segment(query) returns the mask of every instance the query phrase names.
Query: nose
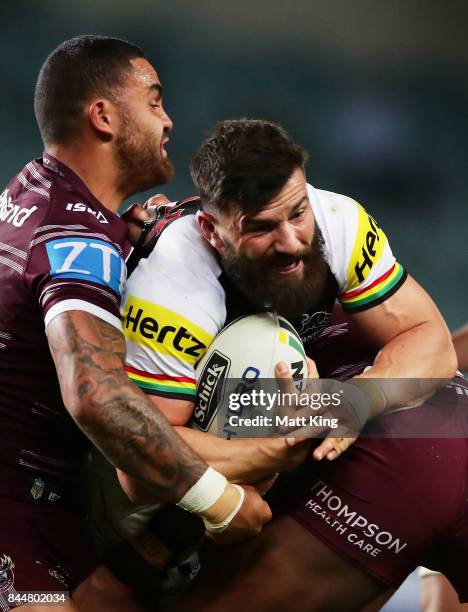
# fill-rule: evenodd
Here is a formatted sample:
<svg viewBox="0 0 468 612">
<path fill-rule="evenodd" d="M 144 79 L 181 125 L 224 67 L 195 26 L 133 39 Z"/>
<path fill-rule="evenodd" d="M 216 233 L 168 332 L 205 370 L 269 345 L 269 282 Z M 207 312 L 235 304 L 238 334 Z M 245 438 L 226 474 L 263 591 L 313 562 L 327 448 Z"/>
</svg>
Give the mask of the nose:
<svg viewBox="0 0 468 612">
<path fill-rule="evenodd" d="M 291 255 L 296 254 L 303 246 L 297 234 L 297 230 L 294 226 L 287 222 L 283 222 L 276 229 L 274 245 L 276 252 Z"/>
<path fill-rule="evenodd" d="M 162 119 L 164 131 L 167 132 L 171 131 L 173 128 L 173 124 L 171 119 L 167 113 L 163 109 L 163 114 Z"/>
</svg>

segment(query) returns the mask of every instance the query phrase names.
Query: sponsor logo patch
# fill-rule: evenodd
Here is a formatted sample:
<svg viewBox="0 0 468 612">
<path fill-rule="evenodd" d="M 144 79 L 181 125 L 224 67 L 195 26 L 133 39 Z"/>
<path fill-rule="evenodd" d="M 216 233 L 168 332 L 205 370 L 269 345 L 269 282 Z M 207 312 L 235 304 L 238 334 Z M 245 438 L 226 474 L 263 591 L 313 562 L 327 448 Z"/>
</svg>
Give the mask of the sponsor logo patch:
<svg viewBox="0 0 468 612">
<path fill-rule="evenodd" d="M 356 239 L 349 265 L 347 290 L 357 287 L 362 284 L 369 275 L 375 263 L 381 258 L 387 238 L 372 216 L 367 213 L 360 205 L 358 211 L 359 216 Z"/>
<path fill-rule="evenodd" d="M 173 357 L 180 361 L 194 365 L 198 362 L 205 353 L 213 338 L 210 334 L 184 317 L 173 311 L 148 301 L 138 299 L 130 295 L 125 306 L 123 315 L 124 331 L 126 338 L 140 345 L 146 346 L 155 352 Z"/>
<path fill-rule="evenodd" d="M 219 402 L 224 395 L 224 390 L 226 379 L 228 375 L 230 367 L 230 359 L 215 349 L 205 365 L 198 382 L 196 401 L 191 423 L 203 431 L 207 431 L 210 427 L 211 423 L 217 412 Z"/>
<path fill-rule="evenodd" d="M 50 274 L 52 278 L 75 279 L 93 282 L 108 287 L 118 295 L 122 294 L 126 278 L 126 270 L 124 260 L 115 246 L 102 240 L 73 237 L 53 240 L 46 244 L 46 250 L 50 265 Z"/>
<path fill-rule="evenodd" d="M 367 517 L 361 514 L 347 503 L 329 486 L 323 480 L 317 480 L 310 489 L 310 498 L 304 502 L 307 511 L 317 516 L 323 529 L 334 531 L 350 545 L 359 549 L 363 553 L 375 557 L 386 554 L 399 555 L 409 544 Z"/>
<path fill-rule="evenodd" d="M 33 206 L 30 208 L 21 207 L 13 202 L 12 198 L 8 194 L 8 189 L 5 189 L 0 196 L 0 221 L 11 224 L 16 227 L 22 227 L 25 222 L 38 208 L 37 206 Z"/>
<path fill-rule="evenodd" d="M 86 212 L 96 217 L 99 222 L 104 224 L 108 224 L 108 221 L 102 212 L 94 210 L 83 203 L 79 202 L 75 203 L 69 203 L 65 206 L 67 211 L 76 212 Z"/>
</svg>

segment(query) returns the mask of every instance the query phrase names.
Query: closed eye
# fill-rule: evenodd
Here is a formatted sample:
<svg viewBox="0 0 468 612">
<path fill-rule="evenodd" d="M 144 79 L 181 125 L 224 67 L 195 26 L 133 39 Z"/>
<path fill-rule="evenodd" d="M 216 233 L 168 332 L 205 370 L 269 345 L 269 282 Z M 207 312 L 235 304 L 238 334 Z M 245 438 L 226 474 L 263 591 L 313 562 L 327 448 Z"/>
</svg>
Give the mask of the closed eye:
<svg viewBox="0 0 468 612">
<path fill-rule="evenodd" d="M 301 218 L 303 217 L 305 213 L 305 209 L 303 208 L 294 213 L 290 218 L 292 219 L 296 219 Z"/>
<path fill-rule="evenodd" d="M 252 221 L 246 223 L 242 229 L 242 232 L 246 234 L 252 234 L 265 233 L 274 230 L 277 224 L 273 222 L 256 222 Z"/>
</svg>

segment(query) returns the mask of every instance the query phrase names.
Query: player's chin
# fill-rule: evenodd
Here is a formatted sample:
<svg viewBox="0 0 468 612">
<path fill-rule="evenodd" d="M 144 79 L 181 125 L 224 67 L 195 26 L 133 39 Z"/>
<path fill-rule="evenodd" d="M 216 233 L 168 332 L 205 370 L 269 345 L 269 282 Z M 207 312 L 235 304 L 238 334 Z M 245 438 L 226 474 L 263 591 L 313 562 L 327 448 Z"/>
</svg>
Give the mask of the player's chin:
<svg viewBox="0 0 468 612">
<path fill-rule="evenodd" d="M 174 174 L 174 166 L 172 162 L 168 157 L 164 159 L 160 160 L 157 170 L 155 178 L 155 185 L 160 185 L 168 183 L 172 178 Z"/>
</svg>

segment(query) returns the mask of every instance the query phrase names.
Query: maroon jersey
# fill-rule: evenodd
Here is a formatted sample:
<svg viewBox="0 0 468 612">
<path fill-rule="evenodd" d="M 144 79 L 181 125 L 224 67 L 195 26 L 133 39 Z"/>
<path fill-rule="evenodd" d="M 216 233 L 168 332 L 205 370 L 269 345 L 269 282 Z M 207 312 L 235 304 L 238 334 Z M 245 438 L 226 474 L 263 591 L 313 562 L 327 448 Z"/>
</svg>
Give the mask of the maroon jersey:
<svg viewBox="0 0 468 612">
<path fill-rule="evenodd" d="M 104 207 L 91 193 L 75 173 L 45 153 L 42 158 L 28 163 L 0 195 L 0 268 L 1 272 L 0 307 L 0 461 L 58 474 L 66 474 L 76 469 L 88 442 L 64 408 L 54 364 L 48 347 L 45 328 L 54 317 L 67 310 L 82 310 L 91 313 L 120 329 L 120 299 L 125 279 L 126 225 L 117 215 Z"/>
</svg>

